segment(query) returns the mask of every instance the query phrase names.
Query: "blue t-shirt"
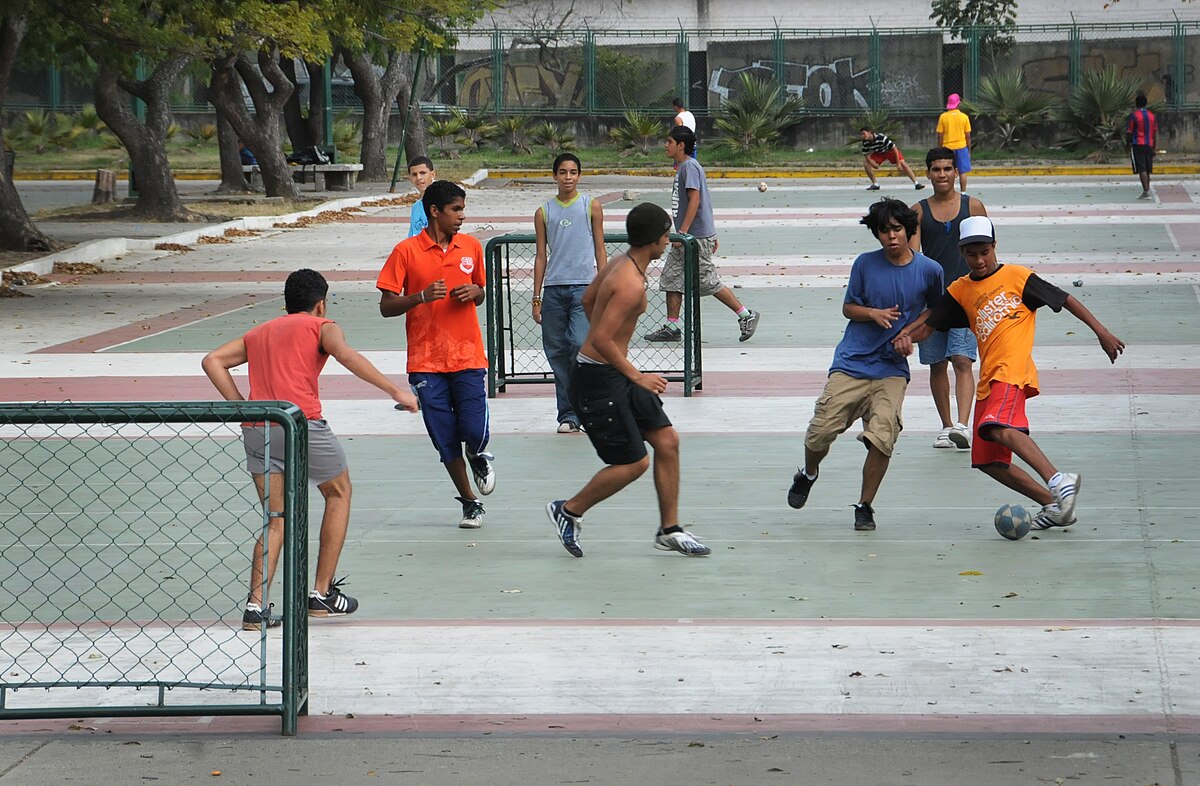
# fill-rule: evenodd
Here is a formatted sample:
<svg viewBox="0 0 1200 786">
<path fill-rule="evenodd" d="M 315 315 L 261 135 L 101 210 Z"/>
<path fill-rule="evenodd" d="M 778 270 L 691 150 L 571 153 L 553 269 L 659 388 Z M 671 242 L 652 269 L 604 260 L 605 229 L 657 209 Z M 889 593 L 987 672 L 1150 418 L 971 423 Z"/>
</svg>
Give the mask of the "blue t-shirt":
<svg viewBox="0 0 1200 786">
<path fill-rule="evenodd" d="M 412 206 L 410 217 L 410 223 L 408 237 L 416 236 L 428 226 L 428 219 L 422 202 L 419 198 Z"/>
<path fill-rule="evenodd" d="M 891 343 L 901 329 L 922 313 L 925 308 L 935 306 L 941 298 L 943 290 L 941 265 L 917 251 L 908 265 L 896 266 L 887 260 L 882 249 L 860 255 L 853 264 L 844 302 L 874 308 L 888 308 L 899 305 L 901 316 L 888 330 L 873 322 L 850 321 L 836 350 L 830 372 L 839 371 L 859 379 L 881 379 L 894 376 L 910 379 L 907 357 L 894 353 Z"/>
</svg>

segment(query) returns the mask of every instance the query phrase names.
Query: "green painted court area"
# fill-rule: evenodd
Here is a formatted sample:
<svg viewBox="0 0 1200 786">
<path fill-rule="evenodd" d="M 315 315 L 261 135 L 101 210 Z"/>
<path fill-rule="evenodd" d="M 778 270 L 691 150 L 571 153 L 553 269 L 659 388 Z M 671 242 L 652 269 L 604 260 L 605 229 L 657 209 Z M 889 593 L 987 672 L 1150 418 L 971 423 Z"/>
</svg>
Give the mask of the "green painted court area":
<svg viewBox="0 0 1200 786">
<path fill-rule="evenodd" d="M 425 437 L 345 438 L 354 481 L 354 512 L 341 566 L 362 606 L 358 619 L 729 618 L 907 618 L 952 619 L 1190 617 L 1200 603 L 1194 575 L 1195 529 L 1200 522 L 1178 458 L 1190 451 L 1191 436 L 1090 435 L 1045 437 L 1044 448 L 1090 480 L 1076 526 L 1009 542 L 998 537 L 990 521 L 995 508 L 1018 498 L 968 466 L 960 453 L 929 450 L 922 436 L 903 437 L 876 505 L 877 533 L 853 533 L 850 505 L 856 498 L 863 449 L 848 436 L 835 444 L 805 510 L 793 511 L 783 501 L 801 449 L 798 437 L 779 435 L 683 436 L 682 518 L 715 549 L 712 558 L 698 562 L 651 548 L 657 512 L 649 476 L 588 514 L 582 540 L 587 556 L 577 561 L 563 551 L 542 509 L 548 500 L 568 495 L 600 466 L 586 439 L 498 434 L 492 441 L 500 483 L 486 502 L 486 526 L 477 532 L 457 529 L 458 504 Z M 37 499 L 19 511 L 0 511 L 10 523 L 0 537 L 7 561 L 45 563 L 62 578 L 61 596 L 50 595 L 35 613 L 41 619 L 201 616 L 231 617 L 244 599 L 245 553 L 259 523 L 237 442 L 168 440 L 160 449 L 185 456 L 198 444 L 217 447 L 199 472 L 187 473 L 185 461 L 166 468 L 152 483 L 118 477 L 118 513 L 98 518 L 87 500 L 86 481 L 66 499 Z M 321 501 L 314 490 L 310 552 L 314 559 Z M 201 608 L 179 608 L 180 598 L 198 593 L 208 599 Z M 133 564 L 143 571 L 133 583 L 122 578 Z"/>
<path fill-rule="evenodd" d="M 1048 266 L 1042 275 L 1082 301 L 1132 347 L 1140 343 L 1174 343 L 1184 331 L 1195 328 L 1195 293 L 1190 285 L 1071 287 L 1070 276 L 1056 275 Z M 845 291 L 839 287 L 791 287 L 747 286 L 734 291 L 746 304 L 765 315 L 753 343 L 742 348 L 835 345 L 846 325 L 840 310 Z M 279 315 L 283 298 L 274 298 L 258 304 L 123 344 L 109 352 L 203 352 L 239 337 L 256 324 Z M 355 347 L 364 350 L 400 350 L 406 347 L 403 319 L 384 320 L 378 313 L 378 299 L 374 294 L 350 292 L 335 296 L 328 315 L 339 323 Z M 1096 343 L 1089 331 L 1070 315 L 1047 312 L 1039 316 L 1037 339 L 1038 345 L 1075 345 L 1091 347 Z M 736 323 L 730 311 L 712 297 L 701 298 L 704 346 L 731 347 L 739 345 Z M 528 292 L 524 292 L 508 342 L 514 349 L 541 349 L 540 332 L 527 311 Z M 665 308 L 661 293 L 651 289 L 649 310 L 641 322 L 647 331 L 661 323 Z M 486 336 L 485 309 L 479 308 L 481 328 Z M 1147 313 L 1164 313 L 1165 319 L 1144 319 Z M 635 344 L 647 344 L 638 337 Z"/>
</svg>

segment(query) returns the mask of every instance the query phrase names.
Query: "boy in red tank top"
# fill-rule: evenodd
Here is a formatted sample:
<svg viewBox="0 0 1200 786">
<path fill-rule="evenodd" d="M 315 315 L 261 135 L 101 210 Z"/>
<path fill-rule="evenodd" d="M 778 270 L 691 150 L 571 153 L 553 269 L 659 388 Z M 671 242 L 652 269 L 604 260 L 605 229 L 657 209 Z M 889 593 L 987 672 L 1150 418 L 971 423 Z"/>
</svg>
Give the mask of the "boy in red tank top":
<svg viewBox="0 0 1200 786">
<path fill-rule="evenodd" d="M 339 325 L 326 318 L 328 283 L 314 270 L 302 269 L 290 274 L 284 286 L 286 314 L 253 328 L 241 338 L 229 342 L 207 354 L 201 363 L 206 374 L 225 400 L 246 401 L 229 370 L 249 362 L 250 400 L 277 400 L 294 402 L 307 416 L 309 437 L 309 477 L 325 499 L 314 588 L 308 598 L 308 615 L 315 617 L 338 616 L 355 612 L 359 601 L 339 591 L 341 582 L 333 579 L 346 534 L 350 510 L 351 486 L 344 450 L 322 416 L 317 379 L 329 357 L 334 357 L 353 374 L 388 394 L 401 408 L 413 412 L 417 410 L 416 396 L 391 382 L 371 362 L 349 346 Z M 253 476 L 260 500 L 268 499 L 271 512 L 283 510 L 283 436 L 279 427 L 273 426 L 268 450 L 266 429 L 261 426 L 242 426 L 248 471 Z M 281 619 L 270 617 L 271 604 L 263 604 L 263 543 L 260 537 L 254 550 L 248 598 L 242 626 L 248 631 L 279 626 Z M 282 548 L 283 518 L 271 517 L 267 535 L 268 565 L 266 587 L 272 582 Z M 269 490 L 264 486 L 269 466 Z"/>
</svg>

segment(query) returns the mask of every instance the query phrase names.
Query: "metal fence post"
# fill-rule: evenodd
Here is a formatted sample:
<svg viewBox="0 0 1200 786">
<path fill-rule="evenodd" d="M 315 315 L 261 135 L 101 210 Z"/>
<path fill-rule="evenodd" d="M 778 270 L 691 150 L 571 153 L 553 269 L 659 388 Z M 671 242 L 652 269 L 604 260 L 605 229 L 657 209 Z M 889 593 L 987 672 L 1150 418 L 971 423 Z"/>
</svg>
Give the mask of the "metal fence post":
<svg viewBox="0 0 1200 786">
<path fill-rule="evenodd" d="M 1072 24 L 1069 33 L 1068 83 L 1070 92 L 1074 93 L 1080 83 L 1082 75 L 1082 32 L 1077 24 Z"/>
<path fill-rule="evenodd" d="M 502 112 L 504 105 L 504 96 L 505 82 L 503 48 L 503 33 L 498 29 L 494 29 L 492 35 L 492 86 L 493 112 L 498 115 Z"/>
<path fill-rule="evenodd" d="M 49 93 L 50 107 L 52 111 L 58 111 L 62 101 L 61 71 L 59 66 L 55 65 L 48 66 L 49 88 Z"/>
<path fill-rule="evenodd" d="M 595 33 L 589 29 L 585 34 L 583 48 L 584 60 L 583 64 L 585 85 L 585 107 L 589 115 L 596 113 L 597 101 L 597 83 L 596 44 Z"/>
<path fill-rule="evenodd" d="M 690 40 L 686 31 L 680 29 L 677 34 L 676 59 L 676 91 L 678 95 L 686 104 L 690 104 L 689 98 L 690 88 Z"/>
<path fill-rule="evenodd" d="M 786 88 L 786 76 L 784 63 L 785 59 L 784 37 L 780 28 L 777 25 L 772 34 L 773 66 L 773 71 L 776 85 L 783 95 Z"/>
<path fill-rule="evenodd" d="M 882 67 L 880 35 L 877 28 L 872 27 L 869 40 L 869 51 L 868 60 L 870 73 L 869 80 L 869 91 L 868 104 L 871 109 L 879 109 L 881 105 L 882 87 Z"/>
<path fill-rule="evenodd" d="M 980 63 L 981 53 L 980 38 L 981 34 L 979 28 L 973 25 L 966 29 L 967 38 L 966 57 L 963 92 L 963 97 L 969 100 L 974 100 L 978 91 L 981 64 Z"/>
<path fill-rule="evenodd" d="M 1184 27 L 1177 16 L 1172 39 L 1173 47 L 1172 80 L 1170 87 L 1170 93 L 1167 97 L 1168 104 L 1175 110 L 1180 109 L 1185 100 L 1185 84 L 1187 64 L 1186 56 L 1187 44 L 1186 36 Z"/>
</svg>

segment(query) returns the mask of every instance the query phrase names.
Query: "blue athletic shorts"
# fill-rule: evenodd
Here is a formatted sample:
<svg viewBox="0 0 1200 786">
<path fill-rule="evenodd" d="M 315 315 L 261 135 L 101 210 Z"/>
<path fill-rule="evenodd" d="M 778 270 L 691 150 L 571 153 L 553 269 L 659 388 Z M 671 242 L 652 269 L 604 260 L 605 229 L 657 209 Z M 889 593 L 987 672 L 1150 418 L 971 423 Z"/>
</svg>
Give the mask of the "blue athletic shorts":
<svg viewBox="0 0 1200 786">
<path fill-rule="evenodd" d="M 956 168 L 960 174 L 970 172 L 972 168 L 969 148 L 965 147 L 952 151 L 954 152 Z"/>
<path fill-rule="evenodd" d="M 462 449 L 465 444 L 469 455 L 484 451 L 490 439 L 490 430 L 485 369 L 468 369 L 449 373 L 409 373 L 410 385 L 419 402 L 426 429 L 444 464 L 463 457 Z"/>
<path fill-rule="evenodd" d="M 964 356 L 973 361 L 977 360 L 977 342 L 973 333 L 967 328 L 953 328 L 946 332 L 935 330 L 928 338 L 918 343 L 919 355 L 919 362 L 923 365 L 929 365 L 946 360 L 952 356 Z"/>
</svg>

